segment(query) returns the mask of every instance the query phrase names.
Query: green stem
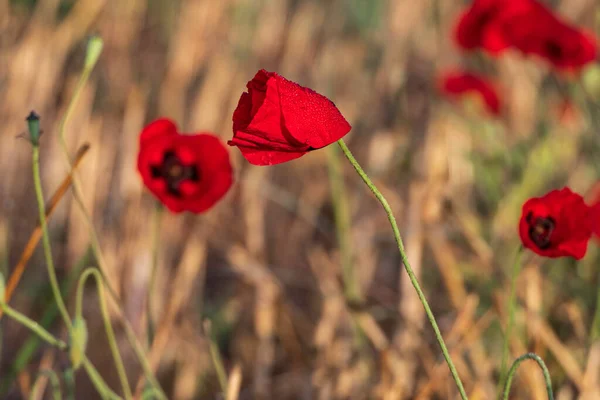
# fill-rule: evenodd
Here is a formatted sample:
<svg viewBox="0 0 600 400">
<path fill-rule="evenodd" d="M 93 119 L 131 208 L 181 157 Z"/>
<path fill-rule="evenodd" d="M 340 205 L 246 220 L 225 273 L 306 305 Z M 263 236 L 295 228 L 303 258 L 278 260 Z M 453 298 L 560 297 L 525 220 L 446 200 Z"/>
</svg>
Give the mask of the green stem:
<svg viewBox="0 0 600 400">
<path fill-rule="evenodd" d="M 82 191 L 78 176 L 74 172 L 72 160 L 69 154 L 65 137 L 65 131 L 66 125 L 72 113 L 83 88 L 85 85 L 93 69 L 102 49 L 102 42 L 100 38 L 94 37 L 89 42 L 85 65 L 66 112 L 59 125 L 59 142 L 68 166 L 73 178 L 72 183 L 73 195 L 74 199 L 84 218 L 90 237 L 90 244 L 104 282 L 109 295 L 116 305 L 121 320 L 128 340 L 134 351 L 148 382 L 155 387 L 160 394 L 161 399 L 168 398 L 161 388 L 151 369 L 142 345 L 141 344 L 126 316 L 117 293 L 110 285 L 105 273 L 106 269 L 106 263 L 101 248 L 99 240 L 90 215 L 83 201 Z"/>
<path fill-rule="evenodd" d="M 87 268 L 82 274 L 78 282 L 76 298 L 76 317 L 81 318 L 82 316 L 83 290 L 88 277 L 93 276 L 95 280 L 98 292 L 100 308 L 107 337 L 114 360 L 118 376 L 121 384 L 125 399 L 132 399 L 132 394 L 122 358 L 121 357 L 108 312 L 104 290 L 104 282 L 102 276 L 99 271 L 93 268 Z"/>
<path fill-rule="evenodd" d="M 152 249 L 151 272 L 150 279 L 147 290 L 147 298 L 146 302 L 147 312 L 147 325 L 148 345 L 150 348 L 154 338 L 155 328 L 152 310 L 152 297 L 156 284 L 158 265 L 158 258 L 160 243 L 160 232 L 162 212 L 162 207 L 161 203 L 157 202 L 154 208 L 152 218 Z"/>
<path fill-rule="evenodd" d="M 32 389 L 30 393 L 29 399 L 34 399 L 42 397 L 37 392 L 39 389 L 39 384 L 41 376 L 45 376 L 48 377 L 52 388 L 52 398 L 55 400 L 62 400 L 62 395 L 60 387 L 60 381 L 57 375 L 54 371 L 50 370 L 43 370 L 38 373 Z"/>
<path fill-rule="evenodd" d="M 409 278 L 423 306 L 429 321 L 434 331 L 435 335 L 459 392 L 462 400 L 467 400 L 467 396 L 465 390 L 452 360 L 434 316 L 419 283 L 417 278 L 410 265 L 396 221 L 391 209 L 386 199 L 373 183 L 354 157 L 344 141 L 341 138 L 338 143 L 344 154 L 359 175 L 384 208 L 393 231 L 400 255 Z"/>
<path fill-rule="evenodd" d="M 104 381 L 99 373 L 93 365 L 86 356 L 87 355 L 83 354 L 83 365 L 93 385 L 103 399 L 114 400 L 121 400 L 121 397 L 114 393 Z"/>
<path fill-rule="evenodd" d="M 38 207 L 41 230 L 42 230 L 42 238 L 45 258 L 52 291 L 60 313 L 70 333 L 72 328 L 72 323 L 62 296 L 60 290 L 53 261 L 45 213 L 45 206 L 42 189 L 39 164 L 39 145 L 33 144 L 32 148 L 33 150 L 32 158 L 33 164 L 33 173 L 34 185 Z"/>
<path fill-rule="evenodd" d="M 521 256 L 523 252 L 523 247 L 520 245 L 516 253 L 511 274 L 511 285 L 508 306 L 509 318 L 504 338 L 501 364 L 499 385 L 500 391 L 506 376 L 506 366 L 509 354 L 509 345 L 510 339 L 514 325 L 515 314 L 517 305 L 516 304 L 516 285 L 521 266 Z"/>
<path fill-rule="evenodd" d="M 65 388 L 65 393 L 66 391 L 65 398 L 67 400 L 75 400 L 75 370 L 71 366 L 64 370 L 63 375 L 63 380 Z"/>
<path fill-rule="evenodd" d="M 6 303 L 0 303 L 0 306 L 3 310 L 6 315 L 22 325 L 26 327 L 37 335 L 37 336 L 51 345 L 58 348 L 58 349 L 63 350 L 67 348 L 66 342 L 56 338 L 39 324 L 31 319 L 12 308 Z"/>
<path fill-rule="evenodd" d="M 329 179 L 331 186 L 331 194 L 335 220 L 337 236 L 340 252 L 342 271 L 342 277 L 344 285 L 344 293 L 347 301 L 351 304 L 358 304 L 362 303 L 362 298 L 359 285 L 354 267 L 352 261 L 352 253 L 350 243 L 350 228 L 349 207 L 347 199 L 341 165 L 337 148 L 333 146 L 327 149 Z"/>
<path fill-rule="evenodd" d="M 209 342 L 209 349 L 219 384 L 223 393 L 227 393 L 227 384 L 228 380 L 223 361 L 220 354 L 219 349 L 212 332 L 212 324 L 210 320 L 204 320 L 204 332 Z"/>
<path fill-rule="evenodd" d="M 517 358 L 513 363 L 508 373 L 508 376 L 504 388 L 503 400 L 508 400 L 511 387 L 514 376 L 519 366 L 523 361 L 527 359 L 531 359 L 537 362 L 541 369 L 544 377 L 548 400 L 554 400 L 550 375 L 548 370 L 544 362 L 537 354 L 533 353 L 527 353 Z"/>
<path fill-rule="evenodd" d="M 71 334 L 73 326 L 65 304 L 62 298 L 53 262 L 47 225 L 45 214 L 45 207 L 43 197 L 39 167 L 39 145 L 35 142 L 32 147 L 33 149 L 33 165 L 34 185 L 38 207 L 44 252 L 51 286 L 56 303 L 70 334 Z M 103 381 L 98 373 L 90 362 L 85 357 L 85 353 L 81 351 L 84 358 L 84 365 L 96 389 L 101 393 L 108 393 L 110 390 Z"/>
</svg>

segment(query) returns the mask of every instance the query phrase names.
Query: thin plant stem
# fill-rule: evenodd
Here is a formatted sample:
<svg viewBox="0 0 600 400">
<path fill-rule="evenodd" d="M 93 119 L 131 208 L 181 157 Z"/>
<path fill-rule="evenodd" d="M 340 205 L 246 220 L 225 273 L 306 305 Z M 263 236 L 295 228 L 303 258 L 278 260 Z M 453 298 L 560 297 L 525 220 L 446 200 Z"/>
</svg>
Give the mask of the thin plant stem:
<svg viewBox="0 0 600 400">
<path fill-rule="evenodd" d="M 209 342 L 209 349 L 219 384 L 222 392 L 227 394 L 228 380 L 223 361 L 220 354 L 219 349 L 212 332 L 212 324 L 210 320 L 204 320 L 204 332 Z"/>
<path fill-rule="evenodd" d="M 38 373 L 29 397 L 29 399 L 34 399 L 39 398 L 41 394 L 38 394 L 40 378 L 44 376 L 48 377 L 51 385 L 52 391 L 52 396 L 53 400 L 62 400 L 62 395 L 60 387 L 60 381 L 56 373 L 52 370 L 43 370 Z"/>
<path fill-rule="evenodd" d="M 13 359 L 10 370 L 2 376 L 0 383 L 0 396 L 5 395 L 8 389 L 14 381 L 16 376 L 28 365 L 36 353 L 41 343 L 39 338 L 36 334 L 32 334 L 23 344 L 17 352 Z M 75 276 L 78 276 L 83 269 L 83 265 L 87 263 L 87 253 L 81 257 L 71 269 L 66 280 L 61 286 L 61 292 L 64 296 L 69 293 L 75 282 Z M 50 302 L 46 310 L 40 320 L 39 324 L 46 329 L 53 324 L 58 315 L 58 310 L 55 303 Z M 66 371 L 63 375 L 64 382 L 68 382 Z M 66 390 L 68 399 L 69 392 Z"/>
<path fill-rule="evenodd" d="M 103 380 L 100 374 L 89 360 L 85 354 L 83 354 L 83 366 L 87 373 L 93 385 L 103 399 L 114 400 L 121 400 L 121 397 L 114 393 Z"/>
<path fill-rule="evenodd" d="M 73 325 L 60 291 L 53 262 L 45 212 L 39 167 L 39 143 L 34 142 L 32 146 L 33 151 L 32 158 L 34 181 L 34 185 L 38 207 L 40 221 L 40 225 L 42 230 L 42 239 L 48 272 L 49 277 L 52 290 L 59 311 L 67 327 L 70 335 L 73 329 Z M 84 361 L 85 368 L 90 378 L 94 383 L 95 387 L 100 391 L 106 392 L 108 388 L 98 373 L 89 361 L 85 362 L 87 359 L 84 351 L 81 351 Z M 6 307 L 4 311 L 8 314 Z M 91 375 L 95 372 L 95 376 Z"/>
<path fill-rule="evenodd" d="M 107 270 L 105 259 L 103 255 L 98 237 L 90 215 L 83 201 L 83 193 L 79 179 L 74 170 L 74 165 L 69 154 L 65 136 L 65 129 L 68 121 L 72 113 L 83 88 L 87 82 L 97 60 L 101 50 L 101 39 L 95 37 L 91 39 L 87 54 L 85 65 L 70 102 L 58 128 L 59 143 L 67 164 L 69 170 L 73 177 L 72 184 L 74 199 L 83 216 L 90 238 L 90 246 L 98 264 L 98 268 L 104 280 L 106 288 L 110 297 L 114 302 L 123 325 L 126 336 L 136 355 L 148 382 L 157 388 L 161 399 L 167 399 L 166 395 L 162 390 L 149 365 L 145 352 L 122 307 L 119 296 L 114 288 L 110 285 L 105 272 Z"/>
<path fill-rule="evenodd" d="M 429 321 L 434 331 L 435 335 L 459 392 L 462 400 L 467 400 L 467 396 L 461 380 L 444 341 L 442 335 L 432 311 L 421 288 L 417 278 L 410 264 L 404 248 L 403 242 L 394 216 L 390 207 L 386 199 L 373 183 L 349 150 L 344 141 L 341 139 L 337 142 L 344 154 L 362 179 L 381 204 L 385 211 L 392 228 L 393 232 L 403 264 L 410 280 L 423 306 Z"/>
<path fill-rule="evenodd" d="M 554 398 L 552 388 L 551 378 L 548 370 L 544 362 L 537 354 L 533 353 L 527 353 L 517 358 L 513 363 L 508 373 L 507 379 L 504 388 L 504 393 L 502 398 L 505 400 L 508 400 L 513 379 L 516 372 L 520 364 L 525 360 L 530 359 L 536 361 L 540 367 L 542 371 L 544 378 L 547 394 L 548 400 L 553 400 Z"/>
<path fill-rule="evenodd" d="M 31 234 L 29 239 L 16 265 L 13 270 L 7 283 L 4 297 L 4 301 L 9 303 L 13 293 L 17 286 L 21 278 L 29 260 L 33 254 L 42 234 L 40 225 L 38 224 Z M 54 193 L 50 200 L 46 203 L 45 210 L 46 219 L 48 220 L 70 186 L 72 177 L 69 173 L 63 180 L 60 186 Z M 87 143 L 79 148 L 75 157 L 74 168 L 78 166 L 90 147 Z M 0 309 L 0 319 L 2 315 Z"/>
<path fill-rule="evenodd" d="M 70 367 L 65 369 L 62 375 L 65 388 L 65 400 L 75 400 L 75 373 L 74 368 Z"/>
<path fill-rule="evenodd" d="M 125 399 L 132 399 L 132 394 L 122 358 L 121 357 L 108 312 L 104 290 L 103 278 L 97 269 L 89 267 L 83 272 L 78 283 L 76 297 L 76 317 L 82 318 L 83 290 L 88 277 L 93 276 L 95 280 L 98 292 L 100 308 L 107 337 L 114 360 L 118 375 L 122 388 Z"/>
<path fill-rule="evenodd" d="M 344 293 L 347 301 L 352 304 L 358 304 L 362 303 L 362 298 L 359 284 L 353 264 L 350 242 L 350 226 L 349 209 L 338 149 L 332 146 L 327 149 L 329 179 L 331 186 L 331 194 L 338 242 L 340 252 L 342 272 L 342 277 L 344 285 Z"/>
<path fill-rule="evenodd" d="M 14 309 L 5 303 L 1 303 L 0 305 L 7 317 L 11 318 L 20 324 L 26 327 L 34 333 L 41 339 L 53 346 L 61 350 L 65 350 L 67 348 L 67 344 L 63 341 L 55 337 L 34 320 L 32 320 L 23 314 Z"/>
<path fill-rule="evenodd" d="M 151 271 L 150 278 L 147 290 L 146 306 L 147 308 L 147 324 L 148 346 L 150 348 L 154 338 L 155 332 L 152 303 L 153 293 L 155 289 L 158 269 L 158 259 L 160 243 L 160 234 L 162 215 L 162 205 L 157 202 L 153 210 L 152 219 L 152 250 Z"/>
<path fill-rule="evenodd" d="M 66 306 L 62 297 L 53 261 L 47 225 L 45 209 L 41 182 L 39 162 L 39 144 L 33 144 L 33 148 L 32 161 L 34 185 L 38 207 L 40 224 L 42 232 L 42 239 L 47 268 L 52 291 L 60 313 L 70 333 L 72 329 L 72 322 L 68 313 Z"/>
<path fill-rule="evenodd" d="M 517 250 L 515 257 L 511 274 L 511 283 L 508 307 L 509 318 L 503 341 L 503 347 L 501 364 L 499 385 L 500 393 L 506 376 L 506 367 L 508 360 L 510 339 L 514 326 L 514 322 L 517 305 L 516 298 L 516 285 L 521 266 L 521 256 L 523 252 L 523 247 L 520 245 Z"/>
</svg>

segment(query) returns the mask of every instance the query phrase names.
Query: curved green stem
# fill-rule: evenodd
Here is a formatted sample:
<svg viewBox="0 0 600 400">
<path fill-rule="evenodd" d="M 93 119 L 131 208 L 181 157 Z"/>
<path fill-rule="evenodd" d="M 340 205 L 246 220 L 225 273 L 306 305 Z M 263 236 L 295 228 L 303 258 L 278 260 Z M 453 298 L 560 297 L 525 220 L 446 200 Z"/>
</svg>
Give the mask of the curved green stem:
<svg viewBox="0 0 600 400">
<path fill-rule="evenodd" d="M 551 380 L 549 372 L 544 362 L 537 354 L 533 353 L 527 353 L 517 358 L 513 363 L 508 373 L 508 376 L 504 388 L 503 400 L 508 400 L 511 386 L 516 371 L 521 363 L 527 359 L 530 359 L 536 361 L 540 367 L 544 376 L 545 384 L 547 392 L 548 400 L 554 400 L 553 394 Z"/>
<path fill-rule="evenodd" d="M 132 394 L 122 358 L 121 357 L 108 312 L 104 290 L 104 281 L 98 270 L 90 267 L 85 270 L 79 279 L 76 295 L 76 317 L 81 318 L 82 316 L 83 290 L 88 277 L 93 276 L 95 280 L 98 292 L 100 308 L 107 337 L 114 360 L 118 376 L 121 384 L 125 399 L 132 399 Z"/>
<path fill-rule="evenodd" d="M 154 321 L 152 313 L 152 297 L 156 284 L 158 265 L 158 257 L 160 241 L 160 231 L 162 212 L 162 207 L 161 203 L 157 202 L 154 208 L 152 218 L 152 251 L 151 272 L 150 279 L 147 290 L 146 306 L 147 308 L 147 326 L 148 344 L 150 348 L 154 338 L 155 330 Z"/>
<path fill-rule="evenodd" d="M 13 319 L 29 329 L 36 334 L 43 340 L 61 350 L 65 350 L 67 348 L 67 344 L 63 341 L 56 338 L 36 322 L 30 319 L 24 315 L 13 309 L 5 303 L 0 303 L 0 307 L 2 307 L 6 316 Z M 120 397 L 113 392 L 103 380 L 100 375 L 88 359 L 85 354 L 82 354 L 84 367 L 89 377 L 97 391 L 101 394 L 104 399 L 120 399 Z"/>
<path fill-rule="evenodd" d="M 3 302 L 0 305 L 6 315 L 22 325 L 26 327 L 33 332 L 40 338 L 45 341 L 49 344 L 61 350 L 65 350 L 67 346 L 65 342 L 55 337 L 49 332 L 36 322 L 28 318 L 28 317 L 14 309 L 7 304 Z"/>
<path fill-rule="evenodd" d="M 60 291 L 53 262 L 45 212 L 45 207 L 43 197 L 39 167 L 39 144 L 33 142 L 33 167 L 34 183 L 41 227 L 44 251 L 51 286 L 59 311 L 63 318 L 71 335 L 73 325 L 62 297 Z M 119 398 L 109 389 L 93 366 L 86 357 L 82 350 L 82 355 L 84 358 L 84 366 L 89 376 L 97 390 L 107 398 Z"/>
<path fill-rule="evenodd" d="M 406 254 L 403 243 L 395 218 L 389 205 L 386 199 L 373 183 L 354 157 L 342 139 L 339 139 L 338 143 L 344 154 L 359 175 L 384 208 L 393 231 L 400 255 L 409 278 L 425 310 L 428 319 L 434 331 L 435 335 L 459 392 L 462 400 L 467 400 L 467 396 L 461 380 L 455 367 L 445 343 L 432 311 L 421 288 L 417 278 L 413 271 Z"/>
<path fill-rule="evenodd" d="M 516 285 L 521 266 L 521 256 L 523 252 L 523 247 L 520 245 L 516 253 L 511 274 L 511 284 L 509 301 L 508 305 L 509 319 L 504 337 L 499 384 L 501 390 L 506 374 L 506 365 L 508 360 L 510 339 L 514 325 L 516 306 Z"/>
<path fill-rule="evenodd" d="M 104 381 L 99 373 L 93 365 L 89 360 L 85 354 L 83 354 L 83 366 L 87 373 L 93 385 L 103 399 L 114 400 L 122 400 L 120 396 L 113 392 L 110 388 Z"/>
<path fill-rule="evenodd" d="M 136 355 L 148 382 L 155 387 L 160 394 L 161 399 L 168 398 L 161 388 L 151 369 L 143 348 L 125 313 L 121 304 L 119 296 L 106 278 L 106 263 L 101 248 L 99 240 L 90 215 L 83 201 L 82 191 L 78 176 L 74 173 L 73 163 L 69 154 L 65 137 L 65 131 L 66 125 L 72 113 L 83 88 L 85 85 L 94 67 L 102 49 L 102 42 L 100 38 L 95 37 L 90 40 L 83 70 L 65 114 L 60 122 L 58 132 L 60 146 L 66 160 L 68 167 L 73 178 L 72 182 L 73 196 L 76 203 L 82 214 L 90 236 L 90 245 L 98 264 L 98 268 L 102 277 L 109 295 L 115 304 L 124 328 L 126 336 Z"/>
<path fill-rule="evenodd" d="M 45 205 L 43 195 L 40 175 L 39 158 L 39 145 L 34 143 L 32 147 L 33 151 L 32 158 L 32 162 L 34 185 L 38 207 L 41 230 L 42 230 L 42 238 L 45 258 L 52 291 L 60 313 L 70 333 L 72 328 L 72 323 L 62 296 L 60 290 L 53 261 L 49 237 L 45 212 Z"/>
<path fill-rule="evenodd" d="M 62 400 L 62 395 L 60 387 L 60 381 L 56 373 L 52 370 L 43 370 L 38 373 L 30 394 L 29 399 L 33 399 L 41 397 L 37 392 L 39 389 L 40 376 L 44 376 L 48 377 L 52 388 L 52 398 L 55 400 Z"/>
</svg>

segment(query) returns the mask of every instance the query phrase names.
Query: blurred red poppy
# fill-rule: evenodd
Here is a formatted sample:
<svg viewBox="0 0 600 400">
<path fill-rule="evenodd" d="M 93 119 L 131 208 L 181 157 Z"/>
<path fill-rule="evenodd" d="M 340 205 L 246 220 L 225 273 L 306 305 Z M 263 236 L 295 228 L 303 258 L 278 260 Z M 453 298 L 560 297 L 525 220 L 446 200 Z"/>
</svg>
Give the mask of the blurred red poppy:
<svg viewBox="0 0 600 400">
<path fill-rule="evenodd" d="M 228 144 L 239 148 L 243 156 L 253 165 L 271 165 L 285 162 L 300 157 L 310 151 L 324 147 L 340 139 L 350 131 L 351 127 L 333 103 L 328 98 L 288 80 L 275 73 L 260 70 L 247 85 L 248 91 L 242 94 L 233 116 L 233 137 Z"/>
<path fill-rule="evenodd" d="M 493 48 L 495 43 L 501 43 L 512 46 L 525 54 L 533 54 L 541 57 L 558 69 L 577 69 L 592 61 L 596 58 L 596 46 L 595 39 L 592 35 L 572 26 L 555 14 L 544 5 L 534 0 L 521 0 L 517 2 L 513 1 L 512 6 L 504 8 L 490 25 L 486 40 L 486 48 Z"/>
<path fill-rule="evenodd" d="M 515 48 L 526 54 L 534 54 L 545 59 L 558 69 L 576 69 L 596 59 L 596 40 L 592 35 L 573 26 L 565 21 L 543 4 L 535 0 L 475 0 L 472 5 L 460 18 L 456 28 L 455 37 L 459 46 L 467 50 L 481 48 L 492 54 L 497 54 L 510 47 Z"/>
<path fill-rule="evenodd" d="M 147 125 L 140 134 L 140 146 L 137 166 L 145 185 L 170 211 L 175 212 L 189 211 L 195 213 L 202 213 L 211 207 L 225 195 L 233 183 L 233 172 L 227 149 L 217 137 L 209 133 L 198 133 L 191 135 L 179 134 L 176 126 L 171 120 L 162 118 Z"/>
<path fill-rule="evenodd" d="M 570 256 L 576 259 L 581 259 L 585 255 L 588 243 L 592 234 L 591 208 L 585 204 L 583 197 L 566 187 L 560 190 L 554 190 L 541 197 L 529 199 L 523 206 L 519 227 L 519 232 L 522 243 L 527 248 L 542 256 L 554 258 L 564 256 Z"/>
<path fill-rule="evenodd" d="M 441 91 L 447 96 L 451 98 L 459 98 L 466 95 L 475 94 L 481 99 L 486 109 L 493 115 L 499 115 L 501 110 L 501 106 L 499 97 L 495 88 L 486 78 L 467 72 L 450 72 L 442 75 L 440 86 Z"/>
<path fill-rule="evenodd" d="M 500 13 L 508 4 L 519 0 L 474 0 L 470 8 L 464 11 L 459 18 L 455 30 L 454 36 L 455 40 L 460 47 L 466 50 L 471 50 L 479 48 L 483 48 L 493 52 L 497 52 L 509 46 L 505 43 L 503 45 L 497 44 L 497 48 L 489 49 L 484 45 L 488 32 L 490 24 L 495 21 Z"/>
</svg>

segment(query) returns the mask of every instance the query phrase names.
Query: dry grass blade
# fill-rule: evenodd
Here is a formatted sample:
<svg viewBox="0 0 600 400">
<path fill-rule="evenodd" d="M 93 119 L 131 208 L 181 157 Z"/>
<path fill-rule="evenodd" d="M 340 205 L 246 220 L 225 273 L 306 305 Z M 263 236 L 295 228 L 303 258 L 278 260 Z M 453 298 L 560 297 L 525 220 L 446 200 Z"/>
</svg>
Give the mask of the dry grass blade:
<svg viewBox="0 0 600 400">
<path fill-rule="evenodd" d="M 198 274 L 200 269 L 204 267 L 205 250 L 205 244 L 203 240 L 198 239 L 193 241 L 189 242 L 170 289 L 169 301 L 165 313 L 157 326 L 158 328 L 149 353 L 148 359 L 152 372 L 156 374 L 163 352 L 168 344 L 175 320 L 178 313 L 186 303 L 191 293 L 193 286 L 194 279 Z M 135 398 L 140 398 L 143 388 L 144 376 L 142 375 L 137 381 Z"/>
<path fill-rule="evenodd" d="M 239 364 L 236 364 L 233 368 L 230 374 L 228 383 L 226 396 L 226 400 L 236 400 L 238 399 L 242 381 L 242 370 Z"/>
<path fill-rule="evenodd" d="M 42 235 L 41 225 L 38 224 L 31 235 L 7 283 L 5 295 L 5 303 L 9 302 L 14 292 L 35 249 Z M 46 218 L 49 218 L 52 214 L 72 183 L 72 173 L 63 179 L 62 183 L 50 199 L 45 208 Z M 73 171 L 75 170 L 89 150 L 90 146 L 86 143 L 79 148 L 75 156 L 73 167 Z M 2 311 L 0 308 L 0 318 L 2 315 Z"/>
</svg>

